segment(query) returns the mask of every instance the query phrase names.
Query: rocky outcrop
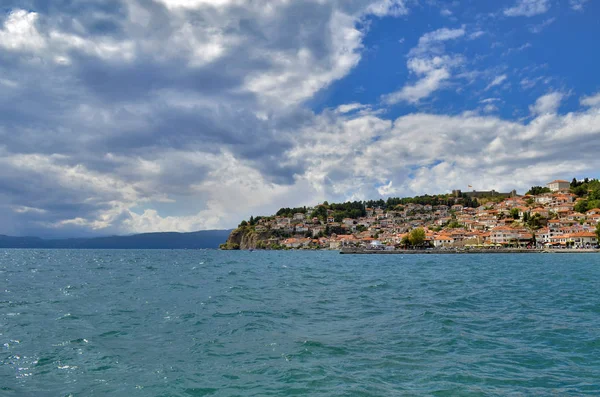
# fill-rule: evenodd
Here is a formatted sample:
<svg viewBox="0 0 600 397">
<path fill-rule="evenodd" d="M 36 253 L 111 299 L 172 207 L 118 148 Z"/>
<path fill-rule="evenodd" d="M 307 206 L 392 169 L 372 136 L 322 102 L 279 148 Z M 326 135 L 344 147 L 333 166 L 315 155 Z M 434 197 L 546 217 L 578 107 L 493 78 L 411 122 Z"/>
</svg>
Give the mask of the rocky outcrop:
<svg viewBox="0 0 600 397">
<path fill-rule="evenodd" d="M 221 249 L 232 250 L 246 250 L 263 248 L 267 248 L 268 241 L 272 236 L 270 232 L 258 232 L 252 227 L 240 227 L 240 228 L 233 230 L 229 236 L 225 244 L 221 245 Z"/>
</svg>

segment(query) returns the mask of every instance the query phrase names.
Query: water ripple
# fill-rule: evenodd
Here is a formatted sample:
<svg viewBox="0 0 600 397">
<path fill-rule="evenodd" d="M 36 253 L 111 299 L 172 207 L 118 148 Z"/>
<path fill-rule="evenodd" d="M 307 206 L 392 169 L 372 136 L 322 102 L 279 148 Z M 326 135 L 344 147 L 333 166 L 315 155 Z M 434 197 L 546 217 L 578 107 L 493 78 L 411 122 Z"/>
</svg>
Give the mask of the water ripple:
<svg viewBox="0 0 600 397">
<path fill-rule="evenodd" d="M 330 252 L 123 251 L 4 250 L 0 266 L 4 282 L 0 291 L 0 395 L 15 396 L 45 395 L 218 396 L 342 395 L 363 396 L 402 395 L 516 395 L 600 395 L 600 258 L 591 255 L 343 256 Z"/>
</svg>

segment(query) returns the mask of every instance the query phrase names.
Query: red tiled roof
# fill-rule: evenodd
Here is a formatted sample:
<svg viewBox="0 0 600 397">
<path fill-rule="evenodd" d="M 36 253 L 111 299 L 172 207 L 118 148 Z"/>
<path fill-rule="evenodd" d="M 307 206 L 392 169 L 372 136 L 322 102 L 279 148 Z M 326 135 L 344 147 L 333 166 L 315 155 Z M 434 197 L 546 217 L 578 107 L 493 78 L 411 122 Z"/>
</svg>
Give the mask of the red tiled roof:
<svg viewBox="0 0 600 397">
<path fill-rule="evenodd" d="M 587 232 L 583 231 L 581 232 L 573 233 L 568 236 L 572 237 L 596 237 L 596 234 L 592 232 Z"/>
</svg>

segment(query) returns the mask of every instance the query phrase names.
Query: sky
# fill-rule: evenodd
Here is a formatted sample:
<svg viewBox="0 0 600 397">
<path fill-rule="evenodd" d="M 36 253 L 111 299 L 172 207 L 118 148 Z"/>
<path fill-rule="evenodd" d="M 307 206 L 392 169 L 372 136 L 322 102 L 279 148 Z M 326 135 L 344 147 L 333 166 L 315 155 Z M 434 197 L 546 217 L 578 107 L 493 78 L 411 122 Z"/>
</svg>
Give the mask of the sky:
<svg viewBox="0 0 600 397">
<path fill-rule="evenodd" d="M 543 185 L 552 180 L 600 176 L 600 17 L 599 0 L 456 0 L 3 0 L 0 6 L 0 234 L 63 237 L 232 228 L 251 215 L 270 215 L 281 207 L 308 206 L 320 203 L 444 193 L 457 189 L 469 189 L 525 192 L 532 185 Z"/>
</svg>

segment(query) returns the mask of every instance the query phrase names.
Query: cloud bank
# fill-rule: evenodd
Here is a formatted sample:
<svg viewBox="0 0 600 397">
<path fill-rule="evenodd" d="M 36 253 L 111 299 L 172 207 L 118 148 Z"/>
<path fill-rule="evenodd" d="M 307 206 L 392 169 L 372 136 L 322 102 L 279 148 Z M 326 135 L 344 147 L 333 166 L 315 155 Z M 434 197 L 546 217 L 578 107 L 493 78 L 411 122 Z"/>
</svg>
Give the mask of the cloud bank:
<svg viewBox="0 0 600 397">
<path fill-rule="evenodd" d="M 464 26 L 425 31 L 397 65 L 410 71 L 408 80 L 394 82 L 379 103 L 342 102 L 315 112 L 309 102 L 329 87 L 351 74 L 364 57 L 370 21 L 377 18 L 410 18 L 412 2 L 393 0 L 363 1 L 313 1 L 163 0 L 150 2 L 138 0 L 68 2 L 10 1 L 0 24 L 0 234 L 53 236 L 100 235 L 153 231 L 184 231 L 232 227 L 249 214 L 268 214 L 282 206 L 308 205 L 324 200 L 368 199 L 386 195 L 436 193 L 475 183 L 498 189 L 524 188 L 558 175 L 588 172 L 599 168 L 600 102 L 598 95 L 581 97 L 579 109 L 563 115 L 559 111 L 564 95 L 554 90 L 530 104 L 528 119 L 515 120 L 472 112 L 445 114 L 437 110 L 413 108 L 401 116 L 390 116 L 387 105 L 417 105 L 450 88 L 468 59 L 454 46 L 477 31 Z M 505 74 L 482 78 L 483 88 L 502 85 Z M 526 13 L 544 8 L 527 1 Z"/>
</svg>

